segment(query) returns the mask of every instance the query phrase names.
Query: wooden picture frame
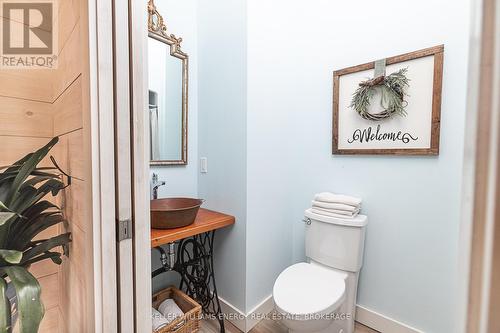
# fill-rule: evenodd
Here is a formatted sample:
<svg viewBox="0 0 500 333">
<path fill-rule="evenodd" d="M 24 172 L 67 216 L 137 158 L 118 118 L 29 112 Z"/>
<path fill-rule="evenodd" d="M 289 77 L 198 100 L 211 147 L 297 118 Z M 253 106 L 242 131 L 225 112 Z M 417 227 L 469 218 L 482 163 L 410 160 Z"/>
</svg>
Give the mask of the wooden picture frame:
<svg viewBox="0 0 500 333">
<path fill-rule="evenodd" d="M 437 46 L 416 51 L 387 58 L 386 63 L 387 66 L 426 57 L 433 57 L 432 102 L 431 118 L 430 131 L 430 142 L 429 147 L 409 148 L 359 148 L 351 149 L 343 147 L 339 142 L 339 126 L 343 125 L 339 123 L 339 102 L 341 77 L 345 75 L 371 70 L 375 68 L 375 62 L 371 62 L 334 71 L 333 74 L 333 110 L 332 153 L 335 155 L 366 154 L 385 155 L 439 155 L 440 125 L 441 103 L 442 82 L 444 49 L 444 45 Z M 369 122 L 375 124 L 382 122 Z M 356 112 L 351 109 L 350 112 Z"/>
</svg>

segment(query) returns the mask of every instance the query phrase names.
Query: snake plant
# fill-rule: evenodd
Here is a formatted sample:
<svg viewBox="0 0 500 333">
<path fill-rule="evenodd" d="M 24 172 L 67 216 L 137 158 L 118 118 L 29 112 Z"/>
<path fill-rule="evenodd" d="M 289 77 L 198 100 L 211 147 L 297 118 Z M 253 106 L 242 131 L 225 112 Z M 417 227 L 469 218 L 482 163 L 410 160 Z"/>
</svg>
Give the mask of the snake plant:
<svg viewBox="0 0 500 333">
<path fill-rule="evenodd" d="M 48 195 L 56 196 L 65 186 L 59 167 L 51 156 L 54 167 L 39 167 L 40 162 L 44 159 L 50 150 L 58 141 L 57 137 L 51 140 L 48 144 L 7 167 L 0 167 L 0 198 L 0 333 L 11 332 L 14 324 L 13 318 L 18 317 L 20 333 L 36 333 L 44 314 L 44 308 L 40 298 L 41 290 L 39 282 L 28 270 L 31 264 L 50 258 L 55 264 L 62 264 L 61 256 L 67 254 L 67 247 L 70 241 L 70 233 L 66 233 L 47 239 L 40 239 L 35 237 L 48 228 L 66 222 L 60 208 L 46 199 Z M 16 303 L 12 302 L 6 294 L 8 287 L 15 289 Z"/>
</svg>

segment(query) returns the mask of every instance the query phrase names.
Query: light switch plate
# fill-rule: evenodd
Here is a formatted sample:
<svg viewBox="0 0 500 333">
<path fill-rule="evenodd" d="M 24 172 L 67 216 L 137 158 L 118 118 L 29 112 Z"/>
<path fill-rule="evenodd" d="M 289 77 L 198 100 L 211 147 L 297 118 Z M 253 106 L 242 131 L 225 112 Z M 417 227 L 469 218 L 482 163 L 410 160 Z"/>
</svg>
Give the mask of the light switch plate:
<svg viewBox="0 0 500 333">
<path fill-rule="evenodd" d="M 201 159 L 200 157 L 200 172 L 203 173 L 207 173 L 208 171 L 208 159 L 206 157 L 202 157 Z"/>
</svg>

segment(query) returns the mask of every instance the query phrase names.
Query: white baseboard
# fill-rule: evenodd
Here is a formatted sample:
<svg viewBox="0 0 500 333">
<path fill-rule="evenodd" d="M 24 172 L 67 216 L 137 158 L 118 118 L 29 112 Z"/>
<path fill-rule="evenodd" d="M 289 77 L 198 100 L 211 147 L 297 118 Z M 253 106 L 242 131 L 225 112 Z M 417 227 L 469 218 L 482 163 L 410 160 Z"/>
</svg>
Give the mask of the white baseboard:
<svg viewBox="0 0 500 333">
<path fill-rule="evenodd" d="M 271 294 L 258 305 L 247 314 L 246 323 L 246 331 L 243 331 L 246 333 L 259 323 L 268 314 L 273 311 L 274 307 L 274 302 Z"/>
<path fill-rule="evenodd" d="M 227 320 L 229 321 L 241 331 L 247 333 L 263 319 L 268 314 L 274 310 L 274 304 L 272 295 L 270 295 L 254 308 L 246 314 L 222 298 L 220 296 L 219 298 L 221 305 L 222 311 L 225 315 Z M 356 307 L 356 321 L 382 333 L 424 333 L 424 332 L 381 314 L 362 306 L 358 305 Z"/>
<path fill-rule="evenodd" d="M 253 309 L 246 314 L 222 298 L 220 296 L 219 298 L 221 305 L 222 311 L 225 315 L 227 320 L 229 321 L 241 331 L 245 333 L 249 332 L 256 324 L 262 320 L 264 316 L 270 313 L 274 308 L 274 303 L 271 295 L 265 299 L 258 305 Z"/>
<path fill-rule="evenodd" d="M 245 328 L 246 330 L 246 315 L 237 308 L 221 297 L 219 295 L 219 299 L 221 307 L 222 312 L 224 313 L 225 319 L 229 321 L 241 331 L 246 333 Z"/>
<path fill-rule="evenodd" d="M 355 319 L 360 323 L 371 328 L 383 333 L 424 333 L 424 332 L 415 328 L 409 326 L 400 322 L 359 305 L 356 305 L 356 315 Z"/>
</svg>

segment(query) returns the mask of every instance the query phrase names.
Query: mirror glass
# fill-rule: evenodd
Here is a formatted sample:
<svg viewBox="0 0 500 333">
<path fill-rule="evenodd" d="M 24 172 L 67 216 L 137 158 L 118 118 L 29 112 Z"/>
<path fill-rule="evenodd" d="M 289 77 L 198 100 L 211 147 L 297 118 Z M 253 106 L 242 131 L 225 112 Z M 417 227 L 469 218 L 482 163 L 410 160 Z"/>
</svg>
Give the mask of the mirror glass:
<svg viewBox="0 0 500 333">
<path fill-rule="evenodd" d="M 150 165 L 187 165 L 187 154 L 188 82 L 188 55 L 181 50 L 182 39 L 167 31 L 164 19 L 157 10 L 153 0 L 148 1 L 148 51 L 149 77 L 148 86 L 149 90 L 150 146 Z"/>
<path fill-rule="evenodd" d="M 183 144 L 183 59 L 178 58 L 170 54 L 170 45 L 164 43 L 154 38 L 148 37 L 149 65 L 149 97 L 151 154 L 151 161 L 179 161 L 183 159 L 183 154 L 182 150 Z"/>
</svg>

